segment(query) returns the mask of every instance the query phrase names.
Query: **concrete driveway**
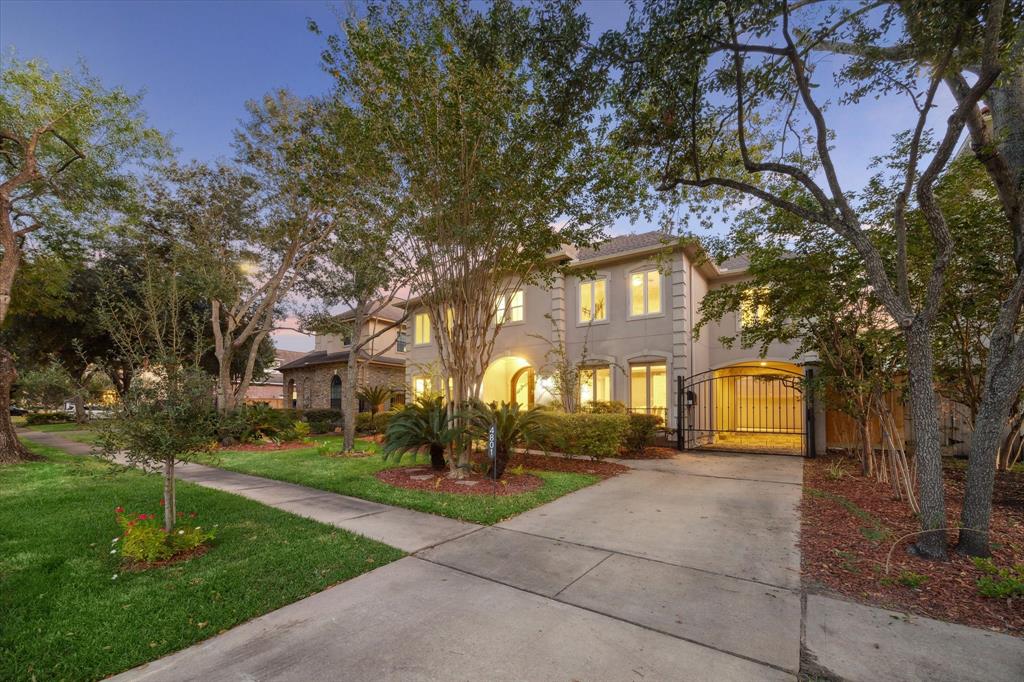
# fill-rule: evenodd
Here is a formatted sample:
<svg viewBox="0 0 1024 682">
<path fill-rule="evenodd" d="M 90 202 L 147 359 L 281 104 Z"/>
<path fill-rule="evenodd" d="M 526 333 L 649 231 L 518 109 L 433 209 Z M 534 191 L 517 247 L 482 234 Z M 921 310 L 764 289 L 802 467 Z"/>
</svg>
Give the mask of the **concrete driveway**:
<svg viewBox="0 0 1024 682">
<path fill-rule="evenodd" d="M 800 619 L 798 536 L 801 462 L 796 458 L 686 454 L 674 460 L 638 463 L 638 470 L 572 494 L 492 528 L 484 528 L 436 546 L 257 619 L 193 647 L 122 675 L 122 679 L 171 680 L 642 680 L 793 680 L 799 665 Z"/>
</svg>

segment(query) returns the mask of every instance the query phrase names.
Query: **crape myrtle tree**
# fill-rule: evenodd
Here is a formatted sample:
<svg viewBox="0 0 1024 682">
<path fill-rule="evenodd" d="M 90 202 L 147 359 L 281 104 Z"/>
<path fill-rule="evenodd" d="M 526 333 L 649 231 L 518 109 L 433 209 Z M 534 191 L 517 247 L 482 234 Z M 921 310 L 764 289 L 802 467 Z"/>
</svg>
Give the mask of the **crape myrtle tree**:
<svg viewBox="0 0 1024 682">
<path fill-rule="evenodd" d="M 571 3 L 549 3 L 538 10 L 499 0 L 478 11 L 462 1 L 388 2 L 371 6 L 364 17 L 343 22 L 341 35 L 328 38 L 325 66 L 337 79 L 338 97 L 351 104 L 373 124 L 369 134 L 388 157 L 410 206 L 406 245 L 413 267 L 410 289 L 417 305 L 429 312 L 452 411 L 476 397 L 503 320 L 497 319 L 497 302 L 532 283 L 550 280 L 561 266 L 552 255 L 564 245 L 588 245 L 600 240 L 606 221 L 601 206 L 621 176 L 599 171 L 620 157 L 603 154 L 603 133 L 608 123 L 593 113 L 603 91 L 604 73 L 594 66 L 595 54 L 585 48 L 590 23 Z M 466 448 L 451 461 L 453 477 L 462 475 L 470 461 Z"/>
<path fill-rule="evenodd" d="M 160 136 L 147 126 L 139 107 L 140 97 L 118 89 L 107 88 L 85 70 L 56 72 L 37 61 L 26 62 L 7 56 L 0 72 L 0 265 L 0 326 L 4 321 L 12 304 L 14 281 L 25 251 L 42 242 L 71 242 L 81 237 L 101 214 L 117 209 L 134 184 L 128 169 L 131 164 L 147 158 L 162 148 Z M 28 458 L 30 453 L 17 440 L 8 414 L 10 389 L 17 376 L 10 351 L 0 348 L 0 463 L 12 463 Z"/>
<path fill-rule="evenodd" d="M 841 236 L 859 255 L 870 287 L 901 333 L 907 350 L 908 394 L 914 429 L 922 530 L 912 547 L 923 557 L 944 558 L 948 549 L 932 339 L 953 246 L 946 218 L 935 198 L 934 185 L 951 158 L 966 127 L 973 133 L 983 100 L 1007 69 L 1018 25 L 1017 3 L 952 1 L 827 3 L 810 0 L 770 2 L 691 0 L 653 0 L 634 10 L 624 33 L 607 35 L 603 45 L 616 56 L 623 73 L 613 96 L 622 121 L 616 136 L 622 147 L 633 151 L 664 199 L 688 203 L 695 212 L 758 200 Z M 865 206 L 858 188 L 845 184 L 834 157 L 835 136 L 829 122 L 837 108 L 853 107 L 873 95 L 906 105 L 915 122 L 896 137 L 885 181 L 896 188 L 889 224 L 868 226 L 874 208 Z M 907 211 L 918 207 L 935 244 L 932 262 L 920 298 L 911 296 Z M 915 46 L 901 61 L 877 56 L 875 44 L 892 39 Z M 867 47 L 863 56 L 822 60 L 823 52 L 844 41 Z M 887 263 L 872 237 L 872 230 L 890 230 L 896 255 Z M 955 80 L 953 106 L 940 107 L 939 90 Z M 827 98 L 819 86 L 826 80 L 835 81 L 835 96 Z M 973 519 L 968 533 L 981 537 L 982 519 Z M 1009 302 L 1019 311 L 1024 277 L 1017 297 Z"/>
</svg>

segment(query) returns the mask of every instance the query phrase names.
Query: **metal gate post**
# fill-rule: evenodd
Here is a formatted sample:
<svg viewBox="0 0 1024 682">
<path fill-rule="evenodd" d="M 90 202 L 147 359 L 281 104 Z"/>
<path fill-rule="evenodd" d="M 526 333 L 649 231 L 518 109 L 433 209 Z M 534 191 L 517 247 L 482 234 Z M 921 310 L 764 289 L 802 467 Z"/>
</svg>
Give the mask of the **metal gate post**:
<svg viewBox="0 0 1024 682">
<path fill-rule="evenodd" d="M 682 452 L 683 448 L 684 414 L 685 414 L 684 399 L 684 389 L 683 378 L 680 374 L 677 378 L 676 405 L 676 424 L 677 428 L 676 439 L 676 449 Z"/>
<path fill-rule="evenodd" d="M 810 458 L 816 458 L 816 440 L 815 417 L 814 392 L 812 388 L 814 376 L 814 367 L 805 367 L 805 375 L 806 379 L 803 394 L 805 404 L 806 416 L 806 433 L 805 437 L 806 441 L 805 454 Z"/>
</svg>

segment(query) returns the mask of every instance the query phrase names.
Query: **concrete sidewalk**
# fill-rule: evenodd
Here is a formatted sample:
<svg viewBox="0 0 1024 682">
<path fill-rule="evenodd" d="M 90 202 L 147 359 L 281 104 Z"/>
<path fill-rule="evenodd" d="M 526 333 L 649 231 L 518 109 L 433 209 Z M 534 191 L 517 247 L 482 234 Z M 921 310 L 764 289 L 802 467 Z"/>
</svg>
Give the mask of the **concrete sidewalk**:
<svg viewBox="0 0 1024 682">
<path fill-rule="evenodd" d="M 435 515 L 387 505 L 298 485 L 196 464 L 183 464 L 176 467 L 177 479 L 236 494 L 273 507 L 359 534 L 411 553 L 460 537 L 480 529 L 479 525 Z M 38 443 L 58 448 L 75 455 L 88 455 L 93 452 L 91 446 L 62 437 L 57 433 L 18 430 L 18 435 Z"/>
</svg>

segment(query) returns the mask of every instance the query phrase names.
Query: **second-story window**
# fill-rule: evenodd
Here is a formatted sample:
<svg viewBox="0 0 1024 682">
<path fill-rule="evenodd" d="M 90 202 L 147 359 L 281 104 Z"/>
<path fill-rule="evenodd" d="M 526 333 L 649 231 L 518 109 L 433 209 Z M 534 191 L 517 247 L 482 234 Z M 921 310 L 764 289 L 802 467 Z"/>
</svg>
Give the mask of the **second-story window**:
<svg viewBox="0 0 1024 682">
<path fill-rule="evenodd" d="M 738 318 L 738 330 L 749 328 L 768 319 L 769 315 L 768 307 L 763 301 L 768 292 L 764 288 L 750 290 L 744 293 L 740 306 Z"/>
<path fill-rule="evenodd" d="M 417 313 L 414 318 L 414 345 L 426 345 L 430 343 L 430 337 L 431 333 L 430 326 L 430 318 L 428 313 Z"/>
<path fill-rule="evenodd" d="M 497 320 L 502 323 L 517 322 L 523 321 L 524 317 L 524 296 L 523 291 L 519 290 L 509 295 L 503 295 L 498 297 L 497 306 Z"/>
<path fill-rule="evenodd" d="M 406 352 L 408 345 L 408 336 L 407 331 L 403 325 L 402 329 L 398 332 L 396 342 L 396 351 L 400 353 Z"/>
<path fill-rule="evenodd" d="M 581 281 L 579 288 L 579 322 L 603 321 L 607 319 L 607 311 L 606 302 L 607 286 L 605 278 L 588 281 Z"/>
<path fill-rule="evenodd" d="M 629 307 L 631 316 L 640 316 L 662 313 L 661 275 L 657 268 L 645 271 L 630 273 L 630 296 Z"/>
</svg>

